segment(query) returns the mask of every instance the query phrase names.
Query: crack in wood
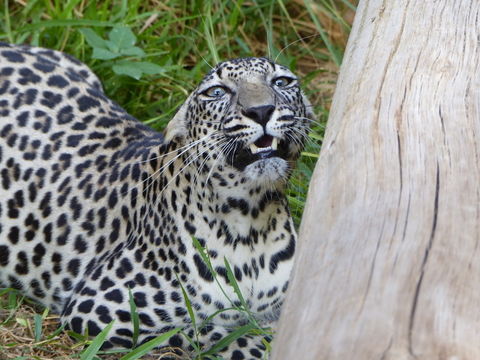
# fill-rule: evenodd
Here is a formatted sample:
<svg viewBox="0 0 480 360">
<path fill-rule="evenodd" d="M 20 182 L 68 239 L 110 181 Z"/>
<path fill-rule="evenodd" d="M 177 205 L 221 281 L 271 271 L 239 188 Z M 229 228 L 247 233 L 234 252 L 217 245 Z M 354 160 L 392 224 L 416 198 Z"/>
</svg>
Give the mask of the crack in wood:
<svg viewBox="0 0 480 360">
<path fill-rule="evenodd" d="M 380 360 L 386 360 L 390 350 L 393 344 L 393 338 L 391 337 L 388 344 L 387 348 L 383 351 L 380 357 Z"/>
<path fill-rule="evenodd" d="M 403 187 L 403 176 L 402 157 L 402 153 L 400 135 L 397 129 L 397 144 L 398 152 L 399 170 L 400 190 L 400 195 L 398 204 L 400 204 L 400 200 Z"/>
<path fill-rule="evenodd" d="M 420 276 L 417 283 L 410 315 L 409 322 L 408 345 L 409 354 L 415 359 L 418 357 L 414 354 L 412 336 L 413 338 L 413 328 L 415 320 L 416 311 L 417 311 L 418 300 L 423 280 L 426 265 L 428 261 L 431 248 L 432 248 L 436 230 L 437 224 L 438 213 L 439 193 L 439 187 L 440 183 L 439 174 L 439 164 L 437 160 L 436 177 L 435 197 L 434 202 L 434 212 L 433 219 L 432 228 L 426 250 L 425 249 L 424 257 L 422 262 Z"/>
<path fill-rule="evenodd" d="M 379 237 L 378 238 L 374 255 L 371 266 L 367 284 L 362 301 L 360 308 L 360 311 L 362 311 L 364 306 L 370 289 L 373 276 L 375 268 L 377 256 L 381 241 L 383 237 L 384 228 L 385 228 L 386 219 L 384 219 L 380 233 Z"/>
</svg>

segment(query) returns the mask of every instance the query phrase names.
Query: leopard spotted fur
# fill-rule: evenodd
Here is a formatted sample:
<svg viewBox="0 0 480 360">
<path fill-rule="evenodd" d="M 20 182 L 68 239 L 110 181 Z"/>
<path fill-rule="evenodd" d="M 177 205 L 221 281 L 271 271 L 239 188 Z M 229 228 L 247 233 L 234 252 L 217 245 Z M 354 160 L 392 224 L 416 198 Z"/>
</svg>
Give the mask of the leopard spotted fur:
<svg viewBox="0 0 480 360">
<path fill-rule="evenodd" d="M 73 331 L 94 336 L 113 320 L 114 324 L 104 347 L 131 347 L 133 334 L 129 294 L 134 298 L 140 322 L 139 344 L 178 326 L 194 339 L 191 317 L 187 310 L 181 287 L 186 291 L 198 324 L 223 308 L 198 334 L 199 347 L 206 349 L 247 320 L 244 313 L 229 309 L 240 301 L 229 283 L 224 258 L 228 261 L 247 304 L 261 326 L 271 326 L 278 318 L 292 266 L 296 236 L 284 193 L 286 181 L 302 148 L 312 114 L 310 104 L 300 89 L 296 76 L 287 69 L 265 58 L 243 58 L 220 63 L 206 76 L 169 123 L 163 135 L 143 125 L 105 95 L 98 79 L 83 63 L 63 53 L 34 47 L 0 44 L 0 285 L 17 289 L 58 313 Z M 264 348 L 261 339 L 247 334 L 217 353 L 227 359 L 254 359 L 263 357 Z M 194 350 L 184 336 L 176 334 L 165 345 L 183 348 L 190 357 Z M 195 238 L 205 249 L 217 280 L 193 243 Z"/>
</svg>

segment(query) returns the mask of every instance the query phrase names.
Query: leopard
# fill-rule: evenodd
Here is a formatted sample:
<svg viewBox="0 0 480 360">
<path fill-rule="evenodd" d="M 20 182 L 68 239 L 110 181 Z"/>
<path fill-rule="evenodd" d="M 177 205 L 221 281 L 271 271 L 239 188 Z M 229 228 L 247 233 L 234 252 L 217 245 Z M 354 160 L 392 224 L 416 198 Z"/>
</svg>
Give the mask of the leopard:
<svg viewBox="0 0 480 360">
<path fill-rule="evenodd" d="M 154 130 L 132 116 L 106 95 L 99 79 L 88 66 L 66 53 L 34 46 L 0 43 L 0 287 L 15 289 L 59 315 L 62 323 L 74 332 L 94 337 L 111 324 L 102 349 L 132 348 L 172 331 L 178 331 L 160 344 L 160 348 L 176 349 L 176 357 L 190 359 L 207 350 L 252 319 L 262 328 L 275 328 L 286 295 L 297 241 L 297 236 L 286 196 L 288 180 L 305 145 L 314 113 L 297 76 L 286 67 L 264 57 L 239 58 L 222 62 L 212 68 L 185 100 L 162 132 Z M 234 360 L 264 358 L 270 336 L 246 332 L 215 351 L 213 357 Z M 238 311 L 243 303 L 249 311 Z"/>
</svg>

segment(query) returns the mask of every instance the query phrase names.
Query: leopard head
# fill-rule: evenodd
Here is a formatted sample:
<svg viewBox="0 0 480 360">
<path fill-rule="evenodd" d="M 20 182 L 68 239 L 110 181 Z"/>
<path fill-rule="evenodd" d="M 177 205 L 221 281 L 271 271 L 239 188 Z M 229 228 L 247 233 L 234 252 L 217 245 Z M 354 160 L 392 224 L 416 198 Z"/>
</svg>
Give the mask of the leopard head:
<svg viewBox="0 0 480 360">
<path fill-rule="evenodd" d="M 208 169 L 215 168 L 225 169 L 244 180 L 258 183 L 273 184 L 284 181 L 289 175 L 304 145 L 310 124 L 314 117 L 310 103 L 300 88 L 298 79 L 290 70 L 265 58 L 241 58 L 220 63 L 208 73 L 170 122 L 166 131 L 166 141 L 176 141 L 185 147 L 191 146 L 199 158 L 198 165 Z"/>
</svg>

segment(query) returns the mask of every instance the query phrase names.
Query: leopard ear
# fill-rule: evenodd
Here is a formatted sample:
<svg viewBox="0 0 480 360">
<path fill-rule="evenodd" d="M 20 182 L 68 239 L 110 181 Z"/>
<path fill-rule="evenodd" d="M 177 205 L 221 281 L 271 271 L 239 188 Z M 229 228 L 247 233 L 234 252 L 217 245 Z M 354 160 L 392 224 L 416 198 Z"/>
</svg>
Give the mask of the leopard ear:
<svg viewBox="0 0 480 360">
<path fill-rule="evenodd" d="M 164 133 L 166 142 L 169 142 L 175 139 L 180 140 L 185 139 L 188 133 L 187 128 L 187 110 L 191 95 L 190 95 L 184 103 L 178 110 L 173 118 L 168 123 Z"/>
</svg>

